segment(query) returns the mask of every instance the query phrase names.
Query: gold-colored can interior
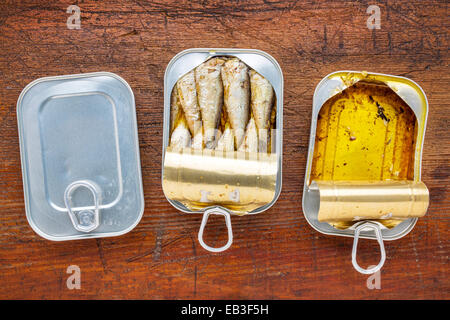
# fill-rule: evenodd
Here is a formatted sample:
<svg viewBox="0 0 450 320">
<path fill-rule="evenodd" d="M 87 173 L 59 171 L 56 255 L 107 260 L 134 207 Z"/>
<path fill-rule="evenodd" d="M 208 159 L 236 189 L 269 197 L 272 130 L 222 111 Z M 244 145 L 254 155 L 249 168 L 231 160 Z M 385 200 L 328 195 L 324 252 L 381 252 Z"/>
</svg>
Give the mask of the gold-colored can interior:
<svg viewBox="0 0 450 320">
<path fill-rule="evenodd" d="M 326 101 L 318 114 L 314 151 L 309 182 L 316 182 L 309 187 L 317 188 L 320 194 L 319 221 L 326 221 L 338 228 L 347 228 L 357 221 L 364 220 L 378 220 L 388 227 L 392 227 L 407 218 L 424 216 L 428 205 L 428 191 L 425 185 L 416 179 L 415 172 L 418 165 L 417 157 L 418 137 L 422 137 L 423 133 L 418 131 L 419 126 L 417 118 L 408 104 L 383 82 L 373 78 L 360 80 Z"/>
</svg>

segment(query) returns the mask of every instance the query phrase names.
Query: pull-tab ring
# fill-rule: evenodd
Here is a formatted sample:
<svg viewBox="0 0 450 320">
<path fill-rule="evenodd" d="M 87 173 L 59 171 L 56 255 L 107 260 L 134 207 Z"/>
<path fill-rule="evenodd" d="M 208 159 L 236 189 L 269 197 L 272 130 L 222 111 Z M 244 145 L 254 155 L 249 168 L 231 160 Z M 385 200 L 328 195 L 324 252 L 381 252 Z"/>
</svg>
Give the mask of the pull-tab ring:
<svg viewBox="0 0 450 320">
<path fill-rule="evenodd" d="M 83 232 L 88 232 L 92 231 L 98 227 L 100 223 L 100 217 L 99 208 L 101 199 L 101 195 L 99 187 L 94 182 L 87 180 L 81 180 L 71 183 L 66 189 L 64 195 L 64 201 L 70 218 L 73 225 L 76 230 Z M 91 191 L 94 201 L 94 210 L 86 209 L 80 210 L 76 215 L 73 211 L 72 206 L 72 193 L 80 187 L 84 187 Z"/>
<path fill-rule="evenodd" d="M 205 249 L 211 252 L 222 252 L 228 249 L 231 245 L 233 241 L 233 237 L 231 224 L 231 220 L 229 212 L 218 207 L 208 209 L 204 212 L 203 217 L 199 231 L 198 236 L 198 240 L 201 246 Z M 224 216 L 228 232 L 228 242 L 223 246 L 219 248 L 214 248 L 207 245 L 203 240 L 203 233 L 209 217 L 211 214 L 220 215 Z"/>
<path fill-rule="evenodd" d="M 363 222 L 356 227 L 355 230 L 353 246 L 352 251 L 352 263 L 355 269 L 359 272 L 363 274 L 371 274 L 375 273 L 381 269 L 384 264 L 386 257 L 385 249 L 384 247 L 381 230 L 379 225 L 373 222 L 366 221 L 368 222 Z M 357 252 L 357 246 L 360 233 L 364 229 L 370 229 L 374 230 L 378 244 L 379 242 L 381 257 L 379 263 L 374 267 L 366 269 L 360 267 L 357 262 L 356 258 Z"/>
</svg>

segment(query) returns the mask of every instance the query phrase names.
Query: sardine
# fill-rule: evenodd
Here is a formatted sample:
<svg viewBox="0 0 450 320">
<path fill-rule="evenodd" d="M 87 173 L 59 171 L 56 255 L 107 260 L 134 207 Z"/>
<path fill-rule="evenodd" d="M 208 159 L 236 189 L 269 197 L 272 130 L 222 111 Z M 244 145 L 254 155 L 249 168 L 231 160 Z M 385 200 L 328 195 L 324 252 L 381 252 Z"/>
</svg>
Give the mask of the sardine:
<svg viewBox="0 0 450 320">
<path fill-rule="evenodd" d="M 173 149 L 174 150 L 179 150 L 186 147 L 190 147 L 191 143 L 191 135 L 187 125 L 187 122 L 183 114 L 182 114 L 172 133 L 170 140 L 170 145 Z"/>
<path fill-rule="evenodd" d="M 221 151 L 234 151 L 234 137 L 232 129 L 230 124 L 226 122 L 225 127 L 225 128 L 223 133 L 218 140 L 218 141 L 217 145 L 215 149 Z"/>
<path fill-rule="evenodd" d="M 182 114 L 181 104 L 180 103 L 178 93 L 176 85 L 172 91 L 171 98 L 171 106 L 170 131 L 171 135 L 173 131 L 174 130 L 176 125 L 179 121 Z"/>
<path fill-rule="evenodd" d="M 268 153 L 275 153 L 276 151 L 276 133 L 277 135 L 276 126 L 276 120 L 277 106 L 276 97 L 274 103 L 274 104 L 270 118 L 270 142 L 268 148 Z"/>
<path fill-rule="evenodd" d="M 203 149 L 203 134 L 201 128 L 200 126 L 200 128 L 196 133 L 192 139 L 192 143 L 191 147 L 194 149 Z"/>
<path fill-rule="evenodd" d="M 249 110 L 250 88 L 248 70 L 247 66 L 236 57 L 225 62 L 221 71 L 224 88 L 224 104 L 235 138 L 236 148 L 239 148 L 243 140 L 249 117 Z"/>
<path fill-rule="evenodd" d="M 201 129 L 201 121 L 200 110 L 197 99 L 197 94 L 195 81 L 194 70 L 192 70 L 178 80 L 177 84 L 177 88 L 180 101 L 191 135 L 195 135 L 197 131 Z"/>
<path fill-rule="evenodd" d="M 255 121 L 253 117 L 251 117 L 247 126 L 247 127 L 243 141 L 238 150 L 238 151 L 253 152 L 258 152 L 258 135 Z"/>
<path fill-rule="evenodd" d="M 269 133 L 270 125 L 270 118 L 274 101 L 274 91 L 272 86 L 268 80 L 255 71 L 251 69 L 250 74 L 251 102 L 251 107 L 255 122 L 258 134 L 259 152 L 268 152 Z"/>
<path fill-rule="evenodd" d="M 213 58 L 203 63 L 195 69 L 195 79 L 197 88 L 198 102 L 201 112 L 205 148 L 212 149 L 216 146 L 216 134 L 223 105 L 223 87 L 221 75 L 221 70 L 224 60 L 219 58 Z"/>
</svg>

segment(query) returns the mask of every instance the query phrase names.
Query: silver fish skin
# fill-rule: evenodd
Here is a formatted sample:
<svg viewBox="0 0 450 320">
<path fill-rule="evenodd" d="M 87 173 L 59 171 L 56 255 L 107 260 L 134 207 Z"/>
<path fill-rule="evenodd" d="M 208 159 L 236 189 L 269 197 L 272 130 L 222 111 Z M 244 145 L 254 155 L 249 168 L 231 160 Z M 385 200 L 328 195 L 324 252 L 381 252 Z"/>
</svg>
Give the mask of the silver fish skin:
<svg viewBox="0 0 450 320">
<path fill-rule="evenodd" d="M 222 68 L 222 77 L 224 88 L 224 105 L 234 133 L 235 138 L 236 148 L 239 148 L 243 140 L 245 132 L 245 129 L 249 119 L 249 111 L 250 89 L 248 67 L 236 57 L 225 62 Z"/>
<path fill-rule="evenodd" d="M 234 137 L 232 129 L 229 123 L 228 122 L 225 126 L 224 132 L 223 133 L 218 140 L 215 150 L 222 151 L 234 151 Z"/>
<path fill-rule="evenodd" d="M 274 101 L 274 91 L 272 86 L 268 80 L 252 69 L 249 74 L 250 76 L 251 102 L 251 108 L 252 112 L 258 132 L 259 150 L 261 152 L 267 152 L 268 148 L 270 123 L 270 118 Z"/>
<path fill-rule="evenodd" d="M 195 135 L 197 131 L 201 129 L 201 118 L 200 109 L 198 103 L 196 86 L 195 81 L 195 77 L 194 70 L 192 70 L 177 80 L 177 88 L 180 101 L 191 135 Z"/>
<path fill-rule="evenodd" d="M 182 114 L 182 110 L 181 105 L 179 99 L 178 92 L 176 87 L 176 85 L 172 91 L 171 98 L 171 107 L 170 111 L 171 115 L 170 120 L 170 133 L 172 133 Z"/>
<path fill-rule="evenodd" d="M 238 150 L 238 151 L 253 152 L 258 152 L 258 135 L 255 121 L 253 117 L 251 117 L 247 126 L 246 132 L 242 143 Z"/>
<path fill-rule="evenodd" d="M 195 78 L 197 89 L 198 102 L 201 113 L 205 147 L 209 149 L 214 149 L 216 145 L 216 137 L 217 129 L 221 114 L 223 105 L 223 87 L 221 75 L 221 68 L 225 61 L 225 60 L 218 58 L 212 58 L 198 66 L 195 70 Z"/>
<path fill-rule="evenodd" d="M 170 145 L 173 149 L 175 151 L 180 150 L 183 148 L 190 147 L 191 143 L 191 136 L 186 120 L 183 115 L 182 117 L 176 126 L 172 133 L 170 140 Z"/>
<path fill-rule="evenodd" d="M 194 149 L 203 149 L 203 133 L 201 129 L 201 128 L 199 129 L 193 137 L 191 147 Z"/>
</svg>

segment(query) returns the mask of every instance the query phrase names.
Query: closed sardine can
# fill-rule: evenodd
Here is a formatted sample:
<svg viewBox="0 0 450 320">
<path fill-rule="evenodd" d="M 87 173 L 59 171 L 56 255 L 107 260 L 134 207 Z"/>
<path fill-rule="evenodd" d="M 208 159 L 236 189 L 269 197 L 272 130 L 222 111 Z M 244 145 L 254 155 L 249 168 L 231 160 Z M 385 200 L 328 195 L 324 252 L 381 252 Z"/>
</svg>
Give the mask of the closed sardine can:
<svg viewBox="0 0 450 320">
<path fill-rule="evenodd" d="M 42 237 L 57 241 L 114 236 L 123 234 L 133 229 L 142 217 L 144 205 L 134 98 L 131 88 L 123 79 L 112 73 L 100 72 L 85 74 L 41 78 L 30 83 L 22 92 L 18 100 L 17 110 L 26 213 L 30 225 Z"/>
</svg>

